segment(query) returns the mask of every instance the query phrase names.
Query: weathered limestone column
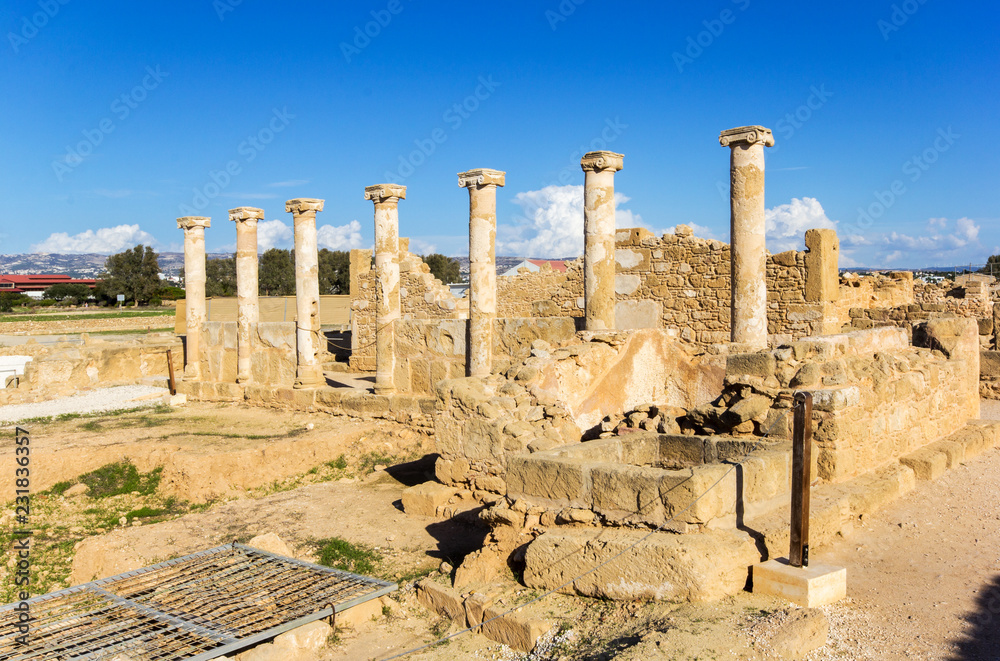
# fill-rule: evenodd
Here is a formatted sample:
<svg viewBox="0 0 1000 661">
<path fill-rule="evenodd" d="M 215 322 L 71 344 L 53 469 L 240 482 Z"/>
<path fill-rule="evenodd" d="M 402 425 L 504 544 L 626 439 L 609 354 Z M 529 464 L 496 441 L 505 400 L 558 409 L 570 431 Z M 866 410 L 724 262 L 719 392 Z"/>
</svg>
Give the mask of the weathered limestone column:
<svg viewBox="0 0 1000 661">
<path fill-rule="evenodd" d="M 258 256 L 257 223 L 265 218 L 263 209 L 249 207 L 240 207 L 229 211 L 230 220 L 236 223 L 237 240 L 236 245 L 236 265 L 238 308 L 237 328 L 238 340 L 238 366 L 237 383 L 244 384 L 251 382 L 252 337 L 256 332 L 259 320 L 258 279 Z"/>
<path fill-rule="evenodd" d="M 207 217 L 184 217 L 177 219 L 177 227 L 184 230 L 186 329 L 185 379 L 198 380 L 202 378 L 201 361 L 201 337 L 206 319 L 206 274 L 205 229 L 211 226 L 211 219 Z"/>
<path fill-rule="evenodd" d="M 496 213 L 496 189 L 505 185 L 505 172 L 489 169 L 476 169 L 459 174 L 459 186 L 468 188 L 470 196 L 469 258 L 470 262 L 470 335 L 467 357 L 467 375 L 474 377 L 483 377 L 491 374 L 493 350 L 493 328 L 497 313 L 497 291 L 495 257 Z"/>
<path fill-rule="evenodd" d="M 615 288 L 616 267 L 615 256 L 615 230 L 614 175 L 623 168 L 623 155 L 608 151 L 598 151 L 585 154 L 580 164 L 585 173 L 585 189 L 584 228 L 585 237 L 584 258 L 584 278 L 585 330 L 614 330 L 616 297 Z"/>
<path fill-rule="evenodd" d="M 764 147 L 775 145 L 771 130 L 760 126 L 746 126 L 723 131 L 720 135 L 720 143 L 731 148 L 731 341 L 761 348 L 767 348 L 767 296 L 766 277 Z"/>
<path fill-rule="evenodd" d="M 395 391 L 395 323 L 401 316 L 398 219 L 398 202 L 406 197 L 406 187 L 392 184 L 380 184 L 365 188 L 365 198 L 374 202 L 375 237 L 376 364 L 375 393 L 390 393 Z"/>
<path fill-rule="evenodd" d="M 318 357 L 320 346 L 319 290 L 318 277 L 318 251 L 316 221 L 316 213 L 324 209 L 324 201 L 317 199 L 297 199 L 286 202 L 286 211 L 293 214 L 296 288 L 296 309 L 297 371 L 293 388 L 316 388 L 326 384 Z"/>
</svg>

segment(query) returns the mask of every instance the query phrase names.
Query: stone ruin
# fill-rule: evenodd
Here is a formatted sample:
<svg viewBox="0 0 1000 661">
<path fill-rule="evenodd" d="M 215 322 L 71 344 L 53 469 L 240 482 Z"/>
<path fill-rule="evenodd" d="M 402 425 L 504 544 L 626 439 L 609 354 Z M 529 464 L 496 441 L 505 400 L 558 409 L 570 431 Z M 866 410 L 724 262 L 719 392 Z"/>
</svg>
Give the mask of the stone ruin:
<svg viewBox="0 0 1000 661">
<path fill-rule="evenodd" d="M 372 390 L 332 387 L 324 377 L 325 349 L 318 313 L 316 222 L 323 200 L 289 200 L 295 231 L 296 321 L 260 323 L 257 301 L 256 225 L 263 211 L 242 206 L 229 212 L 237 230 L 238 322 L 205 322 L 204 237 L 210 218 L 183 218 L 187 301 L 183 393 L 197 399 L 397 420 L 435 436 L 437 481 L 409 488 L 402 499 L 407 513 L 438 518 L 472 510 L 492 528 L 483 548 L 467 557 L 454 574 L 457 589 L 490 583 L 505 566 L 517 567 L 527 586 L 616 599 L 713 599 L 744 589 L 750 567 L 787 549 L 792 394 L 799 389 L 813 392 L 813 535 L 816 546 L 848 531 L 854 520 L 1000 441 L 1000 426 L 979 421 L 979 394 L 1000 391 L 993 284 L 975 277 L 943 287 L 916 282 L 908 272 L 862 277 L 839 273 L 839 243 L 833 229 L 806 231 L 806 250 L 768 254 L 765 247 L 763 149 L 774 144 L 770 130 L 754 125 L 722 132 L 719 142 L 730 149 L 732 244 L 697 238 L 687 225 L 659 238 L 643 228 L 614 227 L 614 181 L 625 157 L 611 152 L 588 153 L 580 163 L 585 174 L 584 255 L 560 274 L 550 269 L 498 278 L 495 267 L 496 197 L 506 173 L 480 168 L 457 175 L 470 197 L 470 287 L 467 299 L 456 298 L 432 276 L 399 235 L 399 205 L 407 188 L 385 183 L 364 189 L 374 206 L 375 250 L 351 253 L 352 370 L 374 374 Z"/>
</svg>

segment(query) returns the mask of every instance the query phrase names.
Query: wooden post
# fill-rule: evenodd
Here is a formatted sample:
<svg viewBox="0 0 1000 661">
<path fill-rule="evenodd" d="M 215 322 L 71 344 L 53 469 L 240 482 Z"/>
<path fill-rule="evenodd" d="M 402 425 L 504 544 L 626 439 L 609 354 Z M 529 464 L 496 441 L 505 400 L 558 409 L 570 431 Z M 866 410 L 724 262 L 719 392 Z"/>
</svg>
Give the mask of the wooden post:
<svg viewBox="0 0 1000 661">
<path fill-rule="evenodd" d="M 172 396 L 176 394 L 176 390 L 174 368 L 172 360 L 172 350 L 167 350 L 166 354 L 168 365 L 168 381 L 169 391 Z"/>
<path fill-rule="evenodd" d="M 799 391 L 794 394 L 795 408 L 793 422 L 793 458 L 791 496 L 791 525 L 789 563 L 795 567 L 809 567 L 809 533 L 812 429 L 812 410 L 813 398 L 811 392 Z"/>
</svg>

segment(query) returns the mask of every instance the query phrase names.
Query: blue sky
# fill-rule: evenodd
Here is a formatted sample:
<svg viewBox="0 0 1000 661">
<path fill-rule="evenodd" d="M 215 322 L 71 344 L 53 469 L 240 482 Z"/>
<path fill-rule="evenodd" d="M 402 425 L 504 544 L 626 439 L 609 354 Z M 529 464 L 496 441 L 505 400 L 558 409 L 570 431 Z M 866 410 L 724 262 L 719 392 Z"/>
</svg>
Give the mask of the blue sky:
<svg viewBox="0 0 1000 661">
<path fill-rule="evenodd" d="M 812 3 L 757 0 L 714 0 L 700 3 L 602 2 L 595 0 L 450 4 L 416 0 L 281 3 L 264 0 L 179 0 L 169 3 L 67 0 L 7 0 L 0 9 L 0 103 L 4 125 L 0 144 L 0 252 L 114 252 L 142 241 L 173 251 L 181 245 L 178 215 L 210 215 L 209 250 L 230 250 L 236 239 L 227 209 L 260 205 L 268 215 L 260 235 L 264 247 L 292 245 L 287 198 L 323 197 L 320 242 L 329 248 L 369 247 L 373 237 L 372 204 L 363 200 L 363 187 L 393 179 L 410 189 L 400 208 L 400 231 L 417 250 L 467 254 L 468 193 L 458 187 L 456 173 L 479 166 L 507 170 L 507 187 L 499 191 L 499 254 L 559 257 L 577 253 L 582 246 L 582 151 L 603 147 L 625 153 L 625 169 L 617 175 L 619 226 L 640 224 L 660 233 L 680 223 L 693 224 L 700 236 L 728 238 L 728 152 L 717 143 L 719 130 L 759 123 L 774 129 L 777 145 L 767 156 L 768 248 L 775 252 L 798 246 L 807 227 L 838 227 L 846 265 L 905 267 L 977 262 L 1000 250 L 1000 213 L 996 199 L 1000 154 L 993 144 L 1000 91 L 999 7 L 996 3 L 925 0 Z"/>
</svg>

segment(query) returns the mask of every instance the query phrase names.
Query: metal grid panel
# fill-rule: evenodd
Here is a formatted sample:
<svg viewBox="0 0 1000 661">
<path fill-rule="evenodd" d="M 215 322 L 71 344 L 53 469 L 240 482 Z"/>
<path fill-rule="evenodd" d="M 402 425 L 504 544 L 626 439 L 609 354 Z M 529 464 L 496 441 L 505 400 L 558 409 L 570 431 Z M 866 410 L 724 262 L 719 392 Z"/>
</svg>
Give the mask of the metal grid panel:
<svg viewBox="0 0 1000 661">
<path fill-rule="evenodd" d="M 318 620 L 395 590 L 397 585 L 236 545 L 216 548 L 30 600 L 32 621 L 28 647 L 16 645 L 18 616 L 13 603 L 0 608 L 0 661 L 109 659 L 117 654 L 130 652 L 138 658 L 160 661 L 176 660 L 203 661 L 268 639 L 290 629 Z"/>
</svg>

